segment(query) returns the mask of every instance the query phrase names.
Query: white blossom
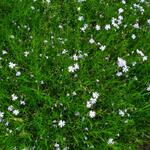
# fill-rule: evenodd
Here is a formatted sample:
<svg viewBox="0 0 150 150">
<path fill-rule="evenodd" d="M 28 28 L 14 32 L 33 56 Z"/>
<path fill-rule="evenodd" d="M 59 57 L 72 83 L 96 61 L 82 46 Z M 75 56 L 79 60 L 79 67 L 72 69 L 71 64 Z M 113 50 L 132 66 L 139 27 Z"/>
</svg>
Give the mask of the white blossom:
<svg viewBox="0 0 150 150">
<path fill-rule="evenodd" d="M 58 124 L 61 128 L 65 126 L 65 121 L 61 120 L 60 120 Z"/>
<path fill-rule="evenodd" d="M 112 138 L 109 138 L 107 143 L 110 145 L 114 144 L 114 142 Z"/>
<path fill-rule="evenodd" d="M 94 118 L 96 116 L 96 112 L 91 110 L 89 113 L 89 116 L 90 118 Z"/>
<path fill-rule="evenodd" d="M 13 69 L 13 68 L 17 67 L 15 66 L 17 65 L 11 62 L 9 62 L 9 68 Z"/>
<path fill-rule="evenodd" d="M 17 100 L 19 98 L 14 94 L 11 95 L 13 101 Z"/>
<path fill-rule="evenodd" d="M 19 114 L 19 110 L 13 110 L 13 114 L 17 116 Z"/>
</svg>

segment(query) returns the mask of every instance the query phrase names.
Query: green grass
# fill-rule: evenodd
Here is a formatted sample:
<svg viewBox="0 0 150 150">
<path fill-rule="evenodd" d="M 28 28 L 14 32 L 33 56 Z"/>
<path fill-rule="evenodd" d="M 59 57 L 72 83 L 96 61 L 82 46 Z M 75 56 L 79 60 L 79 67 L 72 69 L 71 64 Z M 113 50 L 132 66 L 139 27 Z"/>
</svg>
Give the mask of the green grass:
<svg viewBox="0 0 150 150">
<path fill-rule="evenodd" d="M 138 146 L 150 142 L 149 130 L 150 128 L 150 93 L 148 89 L 150 85 L 150 22 L 150 4 L 148 0 L 142 3 L 137 0 L 129 0 L 124 5 L 121 1 L 111 0 L 87 0 L 83 2 L 78 2 L 78 0 L 53 0 L 49 3 L 38 0 L 2 0 L 0 3 L 0 66 L 0 150 L 11 150 L 15 149 L 20 150 L 51 150 L 56 149 L 69 150 L 138 150 Z M 112 17 L 118 19 L 118 8 L 123 8 L 124 12 L 119 15 L 124 17 L 118 29 L 112 25 Z M 99 93 L 97 101 L 91 108 L 87 108 L 87 103 L 92 96 L 93 92 Z M 69 72 L 68 67 L 74 65 L 76 62 L 80 67 L 73 72 Z M 127 62 L 122 68 L 118 66 L 118 58 L 121 58 Z M 128 71 L 123 73 L 119 78 L 116 74 L 118 71 L 122 72 L 123 67 L 129 67 Z M 96 117 L 90 118 L 89 114 L 90 110 L 96 111 Z M 13 111 L 7 109 L 12 105 L 14 110 L 19 110 L 19 114 L 15 115 Z M 60 120 L 65 121 L 65 125 L 62 128 L 58 125 Z M 143 15 L 139 8 L 135 8 L 134 3 L 144 9 Z M 74 54 L 82 57 L 77 60 L 72 60 Z M 138 21 L 140 28 L 137 29 L 132 26 Z M 106 47 L 104 51 L 100 50 L 98 43 Z M 15 94 L 18 98 L 13 102 L 11 94 Z M 111 29 L 107 31 L 104 27 L 110 23 Z M 8 67 L 10 62 L 17 65 L 13 68 Z M 143 55 L 137 54 L 137 49 L 143 52 Z M 79 16 L 83 16 L 84 20 L 78 21 Z M 22 72 L 20 76 L 15 76 L 18 71 Z M 92 38 L 95 42 L 92 44 L 88 41 Z M 100 25 L 100 30 L 96 30 L 96 25 Z M 25 101 L 25 105 L 21 104 L 20 100 Z M 136 35 L 135 39 L 131 38 L 132 34 Z M 109 144 L 109 139 L 113 139 L 112 143 Z M 86 23 L 88 28 L 82 28 Z M 30 52 L 26 57 L 24 52 Z M 148 59 L 143 62 L 143 56 Z M 63 54 L 64 49 L 68 51 Z M 137 63 L 133 67 L 133 62 Z M 124 114 L 119 114 L 119 111 Z M 56 144 L 59 144 L 58 148 Z"/>
</svg>

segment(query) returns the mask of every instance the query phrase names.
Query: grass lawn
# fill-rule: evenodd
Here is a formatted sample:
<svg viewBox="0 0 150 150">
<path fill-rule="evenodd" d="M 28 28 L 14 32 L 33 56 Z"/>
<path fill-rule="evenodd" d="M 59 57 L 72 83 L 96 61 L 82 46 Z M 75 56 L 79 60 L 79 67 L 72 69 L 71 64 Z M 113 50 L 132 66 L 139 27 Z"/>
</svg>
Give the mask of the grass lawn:
<svg viewBox="0 0 150 150">
<path fill-rule="evenodd" d="M 101 150 L 138 150 L 139 145 L 150 143 L 150 0 L 1 0 L 0 3 L 0 150 Z"/>
</svg>

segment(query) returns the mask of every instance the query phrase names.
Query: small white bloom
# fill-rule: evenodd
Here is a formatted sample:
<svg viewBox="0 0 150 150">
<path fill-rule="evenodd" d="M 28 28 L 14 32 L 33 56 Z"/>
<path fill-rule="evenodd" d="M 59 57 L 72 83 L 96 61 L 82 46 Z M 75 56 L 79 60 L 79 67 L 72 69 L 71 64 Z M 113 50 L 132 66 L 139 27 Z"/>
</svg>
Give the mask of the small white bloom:
<svg viewBox="0 0 150 150">
<path fill-rule="evenodd" d="M 13 106 L 11 104 L 8 108 L 8 111 L 13 111 Z"/>
<path fill-rule="evenodd" d="M 91 102 L 89 101 L 87 101 L 86 107 L 89 108 L 93 107 L 92 106 Z"/>
<path fill-rule="evenodd" d="M 121 20 L 123 20 L 123 16 L 119 15 L 118 19 Z"/>
<path fill-rule="evenodd" d="M 133 35 L 131 36 L 133 40 L 136 39 L 136 35 L 135 34 L 131 34 Z"/>
<path fill-rule="evenodd" d="M 92 95 L 94 99 L 97 99 L 99 97 L 99 93 L 97 92 L 93 92 Z"/>
<path fill-rule="evenodd" d="M 19 113 L 19 110 L 13 110 L 13 114 L 16 115 L 20 114 Z"/>
<path fill-rule="evenodd" d="M 21 75 L 21 72 L 19 71 L 15 73 L 17 74 L 16 75 L 17 77 Z"/>
<path fill-rule="evenodd" d="M 103 45 L 101 47 L 100 45 L 100 50 L 103 51 L 107 48 L 105 47 L 107 46 Z"/>
<path fill-rule="evenodd" d="M 98 32 L 100 30 L 100 26 L 99 25 L 95 25 L 97 26 L 95 27 Z"/>
<path fill-rule="evenodd" d="M 74 65 L 74 69 L 77 70 L 79 69 L 79 66 L 76 62 Z"/>
<path fill-rule="evenodd" d="M 50 0 L 46 0 L 47 4 L 48 3 L 52 2 Z"/>
<path fill-rule="evenodd" d="M 134 28 L 139 29 L 140 27 L 139 28 L 139 23 L 135 23 L 133 26 Z"/>
<path fill-rule="evenodd" d="M 83 16 L 79 16 L 78 19 L 80 21 L 84 20 L 84 17 Z"/>
<path fill-rule="evenodd" d="M 148 56 L 144 56 L 143 59 L 143 61 L 146 61 L 148 58 Z"/>
<path fill-rule="evenodd" d="M 118 66 L 120 67 L 122 67 L 126 66 L 126 61 L 119 57 L 118 58 Z"/>
<path fill-rule="evenodd" d="M 12 68 L 16 67 L 16 64 L 15 64 L 11 62 L 9 62 L 9 68 L 14 69 Z"/>
<path fill-rule="evenodd" d="M 122 4 L 126 4 L 126 1 L 124 0 L 122 0 Z"/>
<path fill-rule="evenodd" d="M 0 119 L 4 117 L 4 112 L 1 112 L 0 110 Z"/>
<path fill-rule="evenodd" d="M 11 95 L 13 101 L 17 100 L 19 98 L 14 94 Z"/>
<path fill-rule="evenodd" d="M 90 45 L 91 44 L 95 43 L 94 39 L 92 37 L 89 41 Z"/>
<path fill-rule="evenodd" d="M 95 98 L 90 98 L 90 102 L 92 105 L 96 103 L 97 101 L 97 99 Z"/>
<path fill-rule="evenodd" d="M 114 144 L 114 142 L 112 138 L 110 138 L 110 140 L 109 138 L 107 143 L 110 145 Z"/>
<path fill-rule="evenodd" d="M 44 40 L 45 45 L 47 42 L 48 44 L 48 40 Z"/>
<path fill-rule="evenodd" d="M 124 12 L 124 9 L 120 8 L 119 7 L 118 12 L 120 14 Z"/>
<path fill-rule="evenodd" d="M 29 54 L 29 52 L 27 51 L 26 52 L 25 50 L 24 55 L 26 58 Z"/>
<path fill-rule="evenodd" d="M 125 114 L 125 112 L 124 111 L 119 109 L 119 115 L 123 117 Z"/>
<path fill-rule="evenodd" d="M 68 69 L 69 72 L 75 72 L 75 70 L 73 66 L 69 66 Z"/>
<path fill-rule="evenodd" d="M 79 57 L 75 54 L 73 56 L 73 60 L 77 61 Z"/>
<path fill-rule="evenodd" d="M 62 52 L 62 54 L 64 54 L 68 52 L 68 50 L 64 49 Z"/>
<path fill-rule="evenodd" d="M 57 148 L 61 146 L 57 143 L 55 143 L 54 146 L 55 147 Z"/>
<path fill-rule="evenodd" d="M 150 91 L 150 84 L 147 88 L 147 91 Z"/>
<path fill-rule="evenodd" d="M 94 118 L 96 116 L 96 112 L 91 110 L 89 113 L 89 116 L 90 118 Z"/>
<path fill-rule="evenodd" d="M 75 91 L 71 94 L 74 96 L 78 95 L 77 94 Z"/>
<path fill-rule="evenodd" d="M 110 24 L 106 24 L 108 25 L 105 25 L 105 30 L 107 30 L 111 29 L 111 28 Z"/>
<path fill-rule="evenodd" d="M 25 105 L 25 101 L 20 100 L 20 104 L 22 105 Z"/>
<path fill-rule="evenodd" d="M 122 69 L 123 72 L 128 72 L 128 66 L 124 66 Z"/>
<path fill-rule="evenodd" d="M 61 128 L 65 126 L 65 121 L 61 120 L 60 120 L 58 124 Z"/>
<path fill-rule="evenodd" d="M 30 7 L 32 8 L 30 9 L 35 10 L 35 7 L 33 6 Z"/>
<path fill-rule="evenodd" d="M 2 52 L 3 55 L 7 54 L 7 52 L 8 51 L 4 50 Z"/>
<path fill-rule="evenodd" d="M 115 74 L 119 77 L 122 76 L 122 72 L 118 72 Z"/>
<path fill-rule="evenodd" d="M 150 19 L 148 19 L 147 22 L 150 26 Z"/>
<path fill-rule="evenodd" d="M 137 54 L 142 55 L 140 56 L 144 57 L 144 53 L 141 51 L 137 49 L 137 51 L 136 49 Z"/>
</svg>

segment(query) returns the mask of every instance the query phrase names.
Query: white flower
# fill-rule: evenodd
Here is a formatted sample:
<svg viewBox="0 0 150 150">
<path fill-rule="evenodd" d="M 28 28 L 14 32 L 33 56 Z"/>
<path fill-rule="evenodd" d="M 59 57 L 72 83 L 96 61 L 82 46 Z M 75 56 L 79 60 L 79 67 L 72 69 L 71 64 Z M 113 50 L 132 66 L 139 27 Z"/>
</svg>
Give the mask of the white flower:
<svg viewBox="0 0 150 150">
<path fill-rule="evenodd" d="M 150 26 L 150 19 L 148 19 L 147 22 Z"/>
<path fill-rule="evenodd" d="M 120 67 L 122 67 L 126 66 L 126 61 L 119 57 L 118 58 L 118 66 Z"/>
<path fill-rule="evenodd" d="M 135 34 L 131 34 L 133 35 L 131 36 L 133 40 L 136 39 L 136 35 Z"/>
<path fill-rule="evenodd" d="M 4 112 L 1 112 L 0 110 L 0 119 L 4 117 Z"/>
<path fill-rule="evenodd" d="M 14 94 L 11 95 L 13 101 L 17 100 L 19 98 Z"/>
<path fill-rule="evenodd" d="M 118 72 L 115 74 L 119 77 L 122 76 L 122 72 Z"/>
<path fill-rule="evenodd" d="M 100 26 L 99 25 L 95 25 L 97 26 L 95 27 L 98 32 L 100 30 Z"/>
<path fill-rule="evenodd" d="M 100 47 L 101 51 L 103 51 L 107 48 L 105 47 L 107 46 L 103 45 L 101 46 Z"/>
<path fill-rule="evenodd" d="M 146 61 L 148 58 L 148 56 L 144 56 L 143 59 L 143 61 Z"/>
<path fill-rule="evenodd" d="M 88 24 L 84 24 L 84 26 L 80 28 L 81 30 L 81 31 L 85 32 L 86 28 L 87 30 Z"/>
<path fill-rule="evenodd" d="M 89 108 L 93 107 L 92 106 L 91 102 L 89 101 L 87 101 L 86 107 Z"/>
<path fill-rule="evenodd" d="M 58 124 L 61 128 L 65 126 L 65 121 L 61 120 L 60 120 Z"/>
<path fill-rule="evenodd" d="M 84 17 L 83 16 L 79 16 L 78 19 L 80 21 L 84 20 Z"/>
<path fill-rule="evenodd" d="M 96 116 L 96 112 L 91 110 L 89 113 L 89 116 L 90 118 L 94 118 Z"/>
<path fill-rule="evenodd" d="M 123 117 L 125 114 L 125 112 L 124 111 L 119 109 L 119 115 Z"/>
<path fill-rule="evenodd" d="M 73 66 L 69 66 L 68 69 L 69 72 L 75 72 L 75 70 Z"/>
<path fill-rule="evenodd" d="M 27 51 L 26 52 L 25 50 L 24 55 L 26 58 L 29 54 L 29 52 Z"/>
<path fill-rule="evenodd" d="M 8 108 L 8 111 L 13 111 L 13 106 L 11 104 Z"/>
<path fill-rule="evenodd" d="M 108 139 L 108 142 L 107 143 L 111 145 L 115 143 L 114 142 L 112 138 Z"/>
<path fill-rule="evenodd" d="M 17 77 L 21 75 L 21 72 L 19 70 L 16 74 Z"/>
<path fill-rule="evenodd" d="M 13 110 L 13 114 L 16 115 L 20 114 L 19 113 L 19 110 Z"/>
<path fill-rule="evenodd" d="M 95 42 L 93 38 L 92 37 L 89 41 L 90 44 L 93 44 Z"/>
<path fill-rule="evenodd" d="M 54 146 L 55 147 L 57 148 L 61 146 L 57 143 L 55 143 Z"/>
<path fill-rule="evenodd" d="M 25 105 L 25 101 L 20 100 L 20 104 L 22 105 Z"/>
<path fill-rule="evenodd" d="M 47 4 L 48 3 L 52 2 L 50 0 L 46 0 Z"/>
<path fill-rule="evenodd" d="M 111 29 L 111 28 L 110 24 L 106 24 L 108 25 L 105 25 L 105 30 L 107 30 Z"/>
<path fill-rule="evenodd" d="M 9 68 L 13 69 L 13 68 L 17 65 L 11 62 L 9 62 Z"/>
<path fill-rule="evenodd" d="M 124 0 L 121 1 L 123 2 L 121 3 L 126 4 L 126 1 Z"/>
<path fill-rule="evenodd" d="M 75 91 L 71 94 L 74 96 L 78 95 L 77 94 Z"/>
<path fill-rule="evenodd" d="M 121 20 L 123 20 L 123 16 L 119 15 L 118 19 Z"/>
<path fill-rule="evenodd" d="M 122 69 L 123 72 L 127 72 L 128 70 L 128 66 L 124 66 Z"/>
<path fill-rule="evenodd" d="M 120 8 L 119 7 L 118 12 L 119 14 L 124 12 L 124 9 Z"/>
<path fill-rule="evenodd" d="M 99 93 L 97 92 L 93 92 L 92 95 L 94 99 L 97 99 L 99 97 Z"/>
<path fill-rule="evenodd" d="M 143 58 L 144 54 L 142 51 L 141 51 L 137 49 L 137 51 L 136 49 L 137 54 L 141 55 Z"/>
<path fill-rule="evenodd" d="M 137 29 L 139 28 L 139 23 L 136 23 L 132 26 Z"/>
<path fill-rule="evenodd" d="M 68 50 L 64 49 L 62 52 L 62 54 L 64 54 L 68 52 Z"/>
<path fill-rule="evenodd" d="M 140 0 L 141 3 L 145 2 L 145 0 Z"/>
<path fill-rule="evenodd" d="M 97 101 L 97 99 L 96 98 L 92 98 L 91 97 L 90 102 L 92 105 L 96 103 Z"/>
<path fill-rule="evenodd" d="M 73 56 L 73 60 L 77 61 L 78 59 L 78 57 L 75 53 Z"/>
<path fill-rule="evenodd" d="M 147 88 L 147 91 L 150 91 L 150 84 Z"/>
<path fill-rule="evenodd" d="M 87 0 L 85 0 L 78 0 L 78 2 L 83 2 Z"/>
<path fill-rule="evenodd" d="M 77 70 L 79 69 L 79 66 L 76 62 L 74 65 L 74 69 Z"/>
<path fill-rule="evenodd" d="M 74 72 L 78 70 L 79 70 L 79 66 L 76 62 L 74 65 L 75 66 L 69 66 L 68 69 L 69 72 Z"/>
<path fill-rule="evenodd" d="M 4 50 L 2 52 L 3 55 L 7 54 L 7 52 L 8 51 Z"/>
</svg>

